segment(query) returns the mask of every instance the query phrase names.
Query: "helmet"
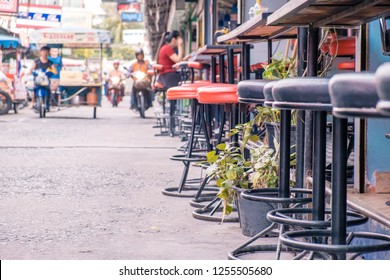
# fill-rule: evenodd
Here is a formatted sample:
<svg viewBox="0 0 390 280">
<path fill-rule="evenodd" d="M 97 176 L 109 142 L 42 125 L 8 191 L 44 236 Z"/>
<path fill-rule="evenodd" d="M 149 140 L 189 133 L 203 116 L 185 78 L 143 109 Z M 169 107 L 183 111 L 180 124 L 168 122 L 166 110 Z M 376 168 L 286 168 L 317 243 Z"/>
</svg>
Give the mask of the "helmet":
<svg viewBox="0 0 390 280">
<path fill-rule="evenodd" d="M 136 56 L 140 54 L 144 55 L 144 52 L 142 48 L 137 48 L 135 52 L 135 56 Z"/>
<path fill-rule="evenodd" d="M 113 64 L 120 64 L 120 62 L 117 58 L 116 60 L 114 60 Z"/>
</svg>

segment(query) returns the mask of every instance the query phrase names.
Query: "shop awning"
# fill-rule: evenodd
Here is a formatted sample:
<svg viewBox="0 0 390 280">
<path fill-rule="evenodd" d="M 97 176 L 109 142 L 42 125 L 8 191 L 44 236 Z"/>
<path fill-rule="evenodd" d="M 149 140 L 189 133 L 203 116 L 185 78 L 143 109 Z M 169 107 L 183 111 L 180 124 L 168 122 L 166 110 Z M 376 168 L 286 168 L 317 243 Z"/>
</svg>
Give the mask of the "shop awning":
<svg viewBox="0 0 390 280">
<path fill-rule="evenodd" d="M 14 49 L 20 46 L 20 41 L 18 38 L 5 35 L 0 35 L 0 48 L 3 49 Z"/>
</svg>

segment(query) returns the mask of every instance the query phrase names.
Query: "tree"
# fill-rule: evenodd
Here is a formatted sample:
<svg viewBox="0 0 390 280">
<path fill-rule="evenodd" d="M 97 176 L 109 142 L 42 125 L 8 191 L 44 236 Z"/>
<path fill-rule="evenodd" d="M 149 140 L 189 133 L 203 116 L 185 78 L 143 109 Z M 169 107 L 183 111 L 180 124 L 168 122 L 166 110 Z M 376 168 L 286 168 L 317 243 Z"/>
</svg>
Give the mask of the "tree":
<svg viewBox="0 0 390 280">
<path fill-rule="evenodd" d="M 123 40 L 122 37 L 122 31 L 125 29 L 144 29 L 145 27 L 144 23 L 125 23 L 121 22 L 120 16 L 117 10 L 117 3 L 102 3 L 102 9 L 106 12 L 106 16 L 102 23 L 97 26 L 97 28 L 102 29 L 109 30 L 111 35 L 112 40 L 114 44 L 121 44 Z"/>
</svg>

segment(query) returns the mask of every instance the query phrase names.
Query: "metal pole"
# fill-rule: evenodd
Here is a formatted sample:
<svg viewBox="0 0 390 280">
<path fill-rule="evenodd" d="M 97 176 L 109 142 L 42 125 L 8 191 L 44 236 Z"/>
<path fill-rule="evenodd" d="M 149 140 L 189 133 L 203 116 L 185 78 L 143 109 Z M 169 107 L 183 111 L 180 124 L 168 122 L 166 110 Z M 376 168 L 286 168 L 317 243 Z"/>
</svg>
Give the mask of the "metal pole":
<svg viewBox="0 0 390 280">
<path fill-rule="evenodd" d="M 234 52 L 233 48 L 229 47 L 228 47 L 227 51 L 228 67 L 228 83 L 230 84 L 234 84 Z"/>
<path fill-rule="evenodd" d="M 211 81 L 212 83 L 216 83 L 216 75 L 217 71 L 216 62 L 216 58 L 217 57 L 213 56 L 211 58 Z"/>
<path fill-rule="evenodd" d="M 296 188 L 304 188 L 305 182 L 305 175 L 304 171 L 305 167 L 304 163 L 305 147 L 305 111 L 300 109 L 297 113 L 297 127 L 296 132 L 297 136 L 296 147 Z M 305 69 L 307 65 L 307 32 L 308 32 L 307 28 L 298 28 L 298 67 L 297 65 L 298 76 L 302 76 Z"/>
<path fill-rule="evenodd" d="M 306 69 L 307 65 L 307 53 L 308 49 L 307 40 L 308 28 L 305 28 L 301 27 L 303 28 L 298 28 L 298 67 L 297 65 L 298 76 L 302 76 L 305 69 Z"/>
<path fill-rule="evenodd" d="M 288 198 L 290 195 L 290 186 L 289 188 L 290 180 L 290 158 L 291 126 L 291 110 L 281 110 L 280 138 L 280 155 L 279 178 L 279 197 Z"/>
<path fill-rule="evenodd" d="M 250 44 L 248 44 L 244 42 L 243 44 L 242 42 L 242 53 L 241 58 L 242 72 L 242 76 L 243 80 L 249 80 L 250 78 Z"/>
<path fill-rule="evenodd" d="M 305 166 L 304 171 L 305 177 L 311 175 L 312 169 L 312 162 L 313 140 L 312 136 L 313 134 L 313 111 L 306 111 L 305 120 L 305 153 L 304 157 Z M 318 28 L 314 28 L 311 24 L 308 29 L 308 63 L 307 61 L 308 67 L 308 76 L 317 76 L 317 65 L 318 47 L 319 39 Z"/>
<path fill-rule="evenodd" d="M 268 39 L 267 42 L 267 58 L 269 63 L 273 62 L 272 61 L 272 51 L 273 53 L 272 44 L 272 40 Z"/>
<path fill-rule="evenodd" d="M 326 156 L 326 119 L 327 115 L 326 112 L 320 111 L 316 111 L 314 114 L 314 142 L 315 144 L 313 148 L 313 220 L 325 220 L 325 178 Z"/>
<path fill-rule="evenodd" d="M 297 125 L 296 133 L 297 137 L 296 146 L 296 187 L 299 188 L 304 188 L 305 177 L 304 174 L 304 158 L 305 136 L 305 111 L 300 109 L 297 113 Z"/>
<path fill-rule="evenodd" d="M 347 205 L 346 201 L 347 197 L 347 180 L 346 176 L 347 168 L 347 127 L 348 123 L 347 119 L 341 119 L 333 116 L 333 142 L 332 165 L 332 219 L 331 223 L 332 231 L 332 245 L 346 245 L 346 215 Z M 345 260 L 345 255 L 342 255 L 338 257 Z"/>
<path fill-rule="evenodd" d="M 212 1 L 211 6 L 212 4 L 212 18 L 211 25 L 212 29 L 211 31 L 212 41 L 214 45 L 216 42 L 214 36 L 215 33 L 218 28 L 218 6 L 217 4 L 218 0 L 210 0 Z"/>
<path fill-rule="evenodd" d="M 224 55 L 219 55 L 219 69 L 220 83 L 225 83 L 225 64 L 224 66 L 225 62 Z"/>
</svg>

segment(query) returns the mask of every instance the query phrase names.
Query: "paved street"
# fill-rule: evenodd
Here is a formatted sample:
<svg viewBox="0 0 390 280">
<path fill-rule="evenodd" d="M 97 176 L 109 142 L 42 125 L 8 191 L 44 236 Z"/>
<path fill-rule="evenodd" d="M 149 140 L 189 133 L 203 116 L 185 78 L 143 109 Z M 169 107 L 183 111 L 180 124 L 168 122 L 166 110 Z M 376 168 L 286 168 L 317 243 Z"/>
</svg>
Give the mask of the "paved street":
<svg viewBox="0 0 390 280">
<path fill-rule="evenodd" d="M 0 259 L 226 259 L 227 252 L 246 240 L 240 231 L 238 224 L 220 224 L 196 220 L 191 215 L 192 209 L 186 199 L 168 197 L 161 195 L 161 188 L 177 185 L 182 171 L 182 163 L 170 161 L 169 156 L 177 153 L 176 147 L 182 144 L 178 138 L 154 137 L 159 129 L 154 129 L 153 108 L 147 111 L 147 119 L 142 119 L 128 108 L 129 103 L 127 99 L 114 109 L 106 102 L 97 112 L 98 119 L 92 119 L 92 108 L 72 108 L 50 114 L 47 119 L 41 119 L 29 109 L 22 109 L 18 115 L 11 113 L 0 118 Z M 200 171 L 194 168 L 192 176 L 198 177 Z"/>
</svg>

